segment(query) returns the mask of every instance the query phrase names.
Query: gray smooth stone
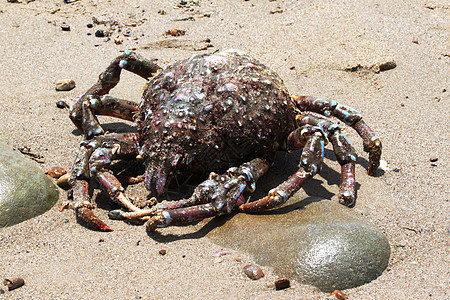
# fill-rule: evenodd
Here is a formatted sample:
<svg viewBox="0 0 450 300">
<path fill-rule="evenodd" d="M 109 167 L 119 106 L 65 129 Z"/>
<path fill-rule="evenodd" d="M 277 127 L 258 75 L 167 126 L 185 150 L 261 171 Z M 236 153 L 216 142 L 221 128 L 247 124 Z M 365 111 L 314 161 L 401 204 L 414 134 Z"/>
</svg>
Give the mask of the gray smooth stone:
<svg viewBox="0 0 450 300">
<path fill-rule="evenodd" d="M 39 215 L 47 211 L 55 204 L 59 197 L 59 192 L 57 188 L 47 176 L 36 166 L 31 162 L 5 145 L 0 142 L 0 228 L 10 226 Z"/>
<path fill-rule="evenodd" d="M 359 286 L 374 280 L 387 268 L 390 256 L 390 246 L 385 235 L 353 210 L 331 201 L 312 197 L 302 200 L 302 193 L 296 193 L 284 207 L 256 215 L 239 213 L 229 219 L 223 218 L 216 220 L 219 224 L 211 224 L 213 228 L 207 235 L 216 242 L 227 247 L 252 254 L 259 265 L 273 267 L 276 274 L 307 284 L 315 286 L 325 292 L 330 292 L 337 289 L 342 290 Z"/>
</svg>

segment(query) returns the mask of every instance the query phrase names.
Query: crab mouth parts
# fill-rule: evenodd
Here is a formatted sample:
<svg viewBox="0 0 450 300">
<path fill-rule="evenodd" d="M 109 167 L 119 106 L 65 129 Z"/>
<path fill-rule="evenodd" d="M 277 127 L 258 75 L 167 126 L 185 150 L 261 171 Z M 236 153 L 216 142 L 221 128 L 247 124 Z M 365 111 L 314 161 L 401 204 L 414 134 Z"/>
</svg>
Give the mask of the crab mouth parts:
<svg viewBox="0 0 450 300">
<path fill-rule="evenodd" d="M 146 189 L 152 192 L 156 191 L 157 195 L 161 195 L 165 190 L 174 174 L 180 165 L 182 160 L 182 155 L 176 154 L 168 157 L 160 157 L 164 155 L 157 157 L 152 157 L 146 160 L 145 184 Z"/>
<path fill-rule="evenodd" d="M 145 185 L 146 189 L 153 192 L 154 190 L 159 196 L 163 193 L 167 183 L 168 183 L 168 178 L 169 172 L 164 167 L 158 168 L 156 168 L 152 166 L 148 167 L 145 176 Z"/>
</svg>

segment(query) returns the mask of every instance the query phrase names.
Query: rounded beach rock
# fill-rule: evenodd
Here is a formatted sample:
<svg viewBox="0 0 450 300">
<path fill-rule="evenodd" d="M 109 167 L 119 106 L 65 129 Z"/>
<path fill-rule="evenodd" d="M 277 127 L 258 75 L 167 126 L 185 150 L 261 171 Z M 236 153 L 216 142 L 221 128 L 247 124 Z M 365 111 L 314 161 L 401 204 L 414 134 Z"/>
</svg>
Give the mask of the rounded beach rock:
<svg viewBox="0 0 450 300">
<path fill-rule="evenodd" d="M 76 84 L 74 80 L 70 79 L 63 79 L 65 80 L 61 80 L 57 82 L 56 81 L 55 88 L 58 91 L 69 91 L 75 88 Z"/>
<path fill-rule="evenodd" d="M 43 172 L 31 162 L 5 145 L 0 142 L 0 228 L 13 225 L 41 214 L 48 210 L 55 204 L 59 197 L 59 193 L 57 188 Z"/>
<path fill-rule="evenodd" d="M 252 254 L 255 260 L 259 265 L 272 267 L 276 275 L 294 279 L 301 283 L 315 286 L 325 292 L 331 292 L 337 289 L 342 290 L 360 286 L 377 278 L 387 267 L 390 256 L 390 246 L 385 235 L 354 210 L 328 200 L 312 197 L 302 200 L 299 192 L 284 207 L 256 215 L 240 213 L 227 220 L 217 220 L 221 225 L 214 228 L 208 235 L 212 239 L 222 245 Z"/>
</svg>

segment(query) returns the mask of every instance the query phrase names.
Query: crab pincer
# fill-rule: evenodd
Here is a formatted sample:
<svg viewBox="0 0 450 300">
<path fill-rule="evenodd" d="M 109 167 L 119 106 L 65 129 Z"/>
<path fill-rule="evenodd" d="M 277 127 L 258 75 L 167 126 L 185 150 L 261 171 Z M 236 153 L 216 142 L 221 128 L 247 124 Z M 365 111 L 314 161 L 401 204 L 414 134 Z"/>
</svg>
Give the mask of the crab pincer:
<svg viewBox="0 0 450 300">
<path fill-rule="evenodd" d="M 77 199 L 74 204 L 74 209 L 77 217 L 84 221 L 89 227 L 99 230 L 108 232 L 113 231 L 109 226 L 95 215 L 92 210 L 92 206 L 89 200 L 88 186 L 88 182 L 85 180 L 77 180 L 73 188 L 73 198 Z"/>
</svg>

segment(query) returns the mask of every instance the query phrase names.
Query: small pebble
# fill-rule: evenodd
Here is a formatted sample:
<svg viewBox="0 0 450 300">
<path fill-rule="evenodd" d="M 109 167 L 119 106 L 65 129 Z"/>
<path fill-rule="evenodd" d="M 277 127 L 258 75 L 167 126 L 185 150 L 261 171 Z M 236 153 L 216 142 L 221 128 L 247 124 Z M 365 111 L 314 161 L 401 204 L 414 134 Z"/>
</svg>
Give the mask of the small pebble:
<svg viewBox="0 0 450 300">
<path fill-rule="evenodd" d="M 114 43 L 118 45 L 123 43 L 123 37 L 121 36 L 114 38 Z"/>
<path fill-rule="evenodd" d="M 101 37 L 105 37 L 106 35 L 105 36 L 105 31 L 104 31 L 100 29 L 95 32 L 95 36 L 101 38 Z"/>
<path fill-rule="evenodd" d="M 243 269 L 244 272 L 246 276 L 253 280 L 257 280 L 265 276 L 262 270 L 259 266 L 255 265 L 246 265 Z"/>
<path fill-rule="evenodd" d="M 63 175 L 67 173 L 67 171 L 61 167 L 55 166 L 56 167 L 52 167 L 45 173 L 47 174 L 53 178 L 59 178 Z"/>
<path fill-rule="evenodd" d="M 162 250 L 159 250 L 159 254 L 162 255 L 164 255 L 168 252 L 164 249 L 160 249 Z"/>
<path fill-rule="evenodd" d="M 9 278 L 5 278 L 3 283 L 7 286 L 8 290 L 11 291 L 20 287 L 24 285 L 25 284 L 24 279 L 23 279 L 19 277 L 13 277 Z"/>
<path fill-rule="evenodd" d="M 346 300 L 347 298 L 347 297 L 343 292 L 339 290 L 335 290 L 331 295 L 333 295 L 337 298 L 335 299 L 342 300 Z"/>
<path fill-rule="evenodd" d="M 290 287 L 290 283 L 289 279 L 282 277 L 275 279 L 275 288 L 276 290 L 280 290 L 285 289 Z"/>
<path fill-rule="evenodd" d="M 69 106 L 65 101 L 61 100 L 59 101 L 57 101 L 56 104 L 57 108 L 63 109 L 65 108 L 69 108 Z"/>
<path fill-rule="evenodd" d="M 64 79 L 66 80 L 61 80 L 57 82 L 56 81 L 55 89 L 58 91 L 69 91 L 73 89 L 76 85 L 74 80 L 70 79 Z"/>
<path fill-rule="evenodd" d="M 168 31 L 167 32 L 166 30 L 165 35 L 176 36 L 181 36 L 185 35 L 186 32 L 183 30 L 177 29 L 173 29 Z"/>
<path fill-rule="evenodd" d="M 240 257 L 236 257 L 235 260 L 237 262 L 241 262 L 242 260 L 242 258 Z"/>
<path fill-rule="evenodd" d="M 387 61 L 382 63 L 381 63 L 376 66 L 372 67 L 372 68 L 375 72 L 376 73 L 380 73 L 378 72 L 390 70 L 396 68 L 397 65 L 396 65 L 395 61 Z"/>
<path fill-rule="evenodd" d="M 69 219 L 63 219 L 62 222 L 65 223 L 69 223 Z"/>
<path fill-rule="evenodd" d="M 70 174 L 66 173 L 57 179 L 56 183 L 59 187 L 64 188 L 70 187 L 69 178 L 70 180 Z"/>
<path fill-rule="evenodd" d="M 89 23 L 85 26 L 87 26 L 87 28 L 93 28 L 93 24 L 91 23 Z"/>
<path fill-rule="evenodd" d="M 438 160 L 438 158 L 436 157 L 432 157 L 431 159 L 430 157 L 430 162 L 437 162 Z"/>
<path fill-rule="evenodd" d="M 59 27 L 61 27 L 62 31 L 70 31 L 71 30 L 70 25 L 66 24 L 63 24 Z"/>
</svg>

